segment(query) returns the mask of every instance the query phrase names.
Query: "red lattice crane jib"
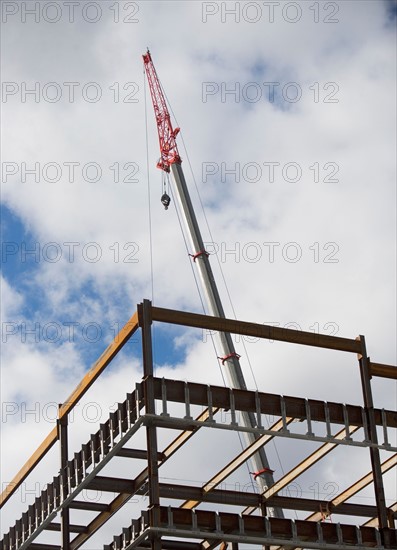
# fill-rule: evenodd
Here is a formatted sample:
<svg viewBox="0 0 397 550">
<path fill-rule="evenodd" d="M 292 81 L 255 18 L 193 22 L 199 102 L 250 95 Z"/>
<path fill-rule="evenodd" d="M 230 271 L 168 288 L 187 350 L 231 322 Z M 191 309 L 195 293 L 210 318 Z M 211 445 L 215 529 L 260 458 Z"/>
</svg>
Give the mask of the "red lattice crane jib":
<svg viewBox="0 0 397 550">
<path fill-rule="evenodd" d="M 155 113 L 156 121 L 158 131 L 161 157 L 156 166 L 166 172 L 170 172 L 170 165 L 174 163 L 182 163 L 180 158 L 176 142 L 176 137 L 180 130 L 179 128 L 173 129 L 171 122 L 170 116 L 165 99 L 149 50 L 147 52 L 143 57 L 147 77 L 150 90 Z"/>
</svg>

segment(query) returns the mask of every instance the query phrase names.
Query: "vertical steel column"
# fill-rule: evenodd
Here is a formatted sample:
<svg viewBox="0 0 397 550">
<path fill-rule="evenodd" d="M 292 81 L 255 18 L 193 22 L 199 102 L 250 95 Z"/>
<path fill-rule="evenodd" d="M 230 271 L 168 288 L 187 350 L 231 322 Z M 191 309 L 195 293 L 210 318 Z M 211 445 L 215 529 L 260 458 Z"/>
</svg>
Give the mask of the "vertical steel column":
<svg viewBox="0 0 397 550">
<path fill-rule="evenodd" d="M 153 381 L 152 333 L 151 332 L 152 319 L 151 310 L 151 302 L 144 299 L 143 304 L 138 304 L 138 318 L 142 333 L 143 368 L 144 372 L 143 380 L 145 409 L 145 414 L 155 414 L 155 405 Z M 146 430 L 148 461 L 149 516 L 151 526 L 158 527 L 160 523 L 159 509 L 160 503 L 159 481 L 158 470 L 158 455 L 156 427 L 148 424 Z M 161 540 L 159 536 L 154 535 L 151 542 L 151 550 L 161 550 Z"/>
<path fill-rule="evenodd" d="M 58 437 L 60 444 L 61 481 L 62 485 L 62 491 L 65 499 L 68 488 L 68 474 L 67 470 L 68 454 L 68 417 L 66 413 L 62 417 L 57 420 Z M 70 512 L 68 507 L 62 509 L 61 514 L 61 550 L 69 550 L 70 546 Z M 59 405 L 59 411 L 62 405 Z"/>
<path fill-rule="evenodd" d="M 379 448 L 370 446 L 370 455 L 373 474 L 374 486 L 379 526 L 382 538 L 382 543 L 386 548 L 390 547 L 390 536 L 388 528 L 388 518 L 385 497 L 382 474 Z M 365 412 L 367 420 L 368 432 L 369 439 L 371 443 L 376 445 L 378 442 L 374 411 L 372 392 L 370 381 L 369 359 L 367 355 L 365 340 L 364 336 L 360 335 L 357 339 L 361 344 L 361 352 L 358 356 L 359 362 Z"/>
<path fill-rule="evenodd" d="M 225 318 L 225 314 L 209 260 L 204 250 L 204 245 L 185 179 L 181 163 L 176 162 L 170 165 L 177 190 L 176 194 L 179 205 L 189 236 L 194 254 L 204 252 L 197 257 L 197 267 L 205 294 L 208 307 L 212 315 L 221 318 Z M 221 351 L 224 356 L 229 358 L 225 361 L 225 369 L 230 386 L 238 389 L 246 389 L 246 384 L 230 333 L 219 333 Z M 265 451 L 262 447 L 250 460 L 254 471 L 269 470 L 269 465 Z M 273 474 L 269 471 L 265 471 L 263 475 L 256 478 L 261 492 L 274 484 Z M 256 428 L 256 419 L 253 413 L 241 412 L 242 419 L 245 426 Z M 256 438 L 253 433 L 243 433 L 248 445 L 254 442 Z M 274 507 L 273 512 L 276 517 L 284 517 L 281 509 Z"/>
</svg>

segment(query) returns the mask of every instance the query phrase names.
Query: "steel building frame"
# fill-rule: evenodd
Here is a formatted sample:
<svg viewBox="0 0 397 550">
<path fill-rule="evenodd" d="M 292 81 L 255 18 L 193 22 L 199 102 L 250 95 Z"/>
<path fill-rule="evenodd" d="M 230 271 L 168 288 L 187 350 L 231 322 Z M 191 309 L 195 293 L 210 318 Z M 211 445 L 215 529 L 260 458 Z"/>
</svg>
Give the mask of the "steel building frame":
<svg viewBox="0 0 397 550">
<path fill-rule="evenodd" d="M 397 380 L 397 367 L 371 362 L 367 356 L 365 338 L 349 339 L 153 307 L 149 300 L 144 300 L 129 321 L 60 408 L 58 423 L 1 495 L 0 503 L 2 507 L 54 444 L 59 440 L 61 463 L 60 472 L 9 531 L 0 543 L 0 550 L 77 550 L 134 495 L 148 494 L 149 506 L 112 543 L 103 545 L 104 550 L 152 549 L 197 550 L 216 548 L 237 550 L 240 543 L 269 547 L 308 548 L 331 550 L 375 548 L 397 548 L 397 533 L 395 527 L 397 504 L 386 507 L 382 474 L 397 466 L 397 448 L 391 444 L 391 430 L 397 428 L 397 411 L 374 408 L 371 387 L 371 376 L 379 376 Z M 160 322 L 262 338 L 357 354 L 363 393 L 363 407 L 358 406 L 159 378 L 154 376 L 152 350 L 152 322 Z M 142 334 L 143 378 L 110 417 L 70 461 L 68 449 L 68 415 L 106 367 L 139 328 Z M 256 439 L 201 487 L 161 483 L 158 469 L 201 429 L 217 429 L 253 433 Z M 339 445 L 368 448 L 371 460 L 371 471 L 330 501 L 278 495 L 282 489 Z M 223 490 L 220 484 L 274 437 L 321 442 L 319 447 L 263 493 Z M 103 476 L 101 471 L 116 455 L 146 461 L 148 465 L 133 479 Z M 84 488 L 119 493 L 109 504 L 88 502 L 77 498 Z M 311 514 L 303 521 L 268 516 L 267 508 L 278 508 L 286 510 L 306 510 Z M 324 511 L 344 516 L 368 518 L 362 526 L 324 522 Z M 370 484 L 374 486 L 375 504 L 365 505 L 346 502 L 356 493 Z M 71 509 L 96 511 L 96 517 L 87 525 L 73 525 L 70 521 Z M 180 434 L 164 449 L 159 451 L 158 432 L 163 428 L 177 430 Z M 125 446 L 141 428 L 146 431 L 146 449 L 132 448 Z M 60 531 L 60 545 L 52 545 L 36 540 L 41 532 Z M 238 418 L 242 412 L 254 415 L 256 424 L 253 428 L 247 426 Z M 199 509 L 200 502 L 221 505 L 220 512 Z M 273 415 L 277 420 L 268 429 L 263 426 L 262 415 Z M 305 425 L 306 433 L 293 430 L 291 425 L 296 419 Z M 326 435 L 316 435 L 312 422 L 322 423 Z M 184 501 L 178 506 L 163 506 L 160 499 Z M 228 410 L 230 422 L 220 421 L 216 414 Z M 191 415 L 191 408 L 198 405 L 204 409 L 196 418 Z M 390 453 L 389 458 L 381 463 L 380 450 Z M 241 507 L 240 513 L 225 511 L 228 506 Z M 170 412 L 172 404 L 178 404 L 180 414 Z M 340 425 L 340 430 L 333 434 L 333 425 Z M 378 441 L 378 427 L 383 435 Z"/>
</svg>

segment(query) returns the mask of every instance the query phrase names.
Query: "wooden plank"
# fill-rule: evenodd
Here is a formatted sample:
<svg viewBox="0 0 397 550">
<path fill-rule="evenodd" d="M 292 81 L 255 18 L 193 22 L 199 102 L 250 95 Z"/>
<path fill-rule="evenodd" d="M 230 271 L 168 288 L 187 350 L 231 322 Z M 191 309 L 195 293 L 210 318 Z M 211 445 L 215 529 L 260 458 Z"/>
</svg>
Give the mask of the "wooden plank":
<svg viewBox="0 0 397 550">
<path fill-rule="evenodd" d="M 154 307 L 152 307 L 152 315 L 153 321 L 163 322 L 223 332 L 227 332 L 292 343 L 355 353 L 359 353 L 361 349 L 360 342 L 353 339 L 344 338 L 321 334 L 271 326 L 236 320 L 219 318 L 205 315 Z"/>
<path fill-rule="evenodd" d="M 69 397 L 61 406 L 59 412 L 59 417 L 61 418 L 70 412 L 81 398 L 87 391 L 115 356 L 121 349 L 138 328 L 138 316 L 136 311 L 131 318 L 115 337 L 111 344 L 109 345 L 100 357 L 86 374 Z M 4 505 L 21 484 L 24 480 L 51 448 L 57 440 L 58 436 L 56 426 L 31 456 L 0 495 L 0 508 Z"/>
<path fill-rule="evenodd" d="M 369 365 L 370 375 L 375 376 L 393 379 L 397 380 L 397 367 L 395 366 L 377 363 L 370 362 Z"/>
</svg>

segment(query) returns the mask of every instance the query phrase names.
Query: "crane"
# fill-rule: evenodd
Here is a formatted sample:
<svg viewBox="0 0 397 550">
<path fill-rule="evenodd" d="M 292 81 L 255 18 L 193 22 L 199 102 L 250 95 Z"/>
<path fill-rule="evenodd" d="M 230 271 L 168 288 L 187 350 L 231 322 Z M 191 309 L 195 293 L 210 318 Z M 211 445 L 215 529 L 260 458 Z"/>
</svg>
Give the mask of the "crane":
<svg viewBox="0 0 397 550">
<path fill-rule="evenodd" d="M 208 309 L 212 315 L 221 318 L 225 318 L 225 314 L 210 263 L 208 254 L 205 250 L 203 241 L 184 175 L 182 168 L 182 160 L 179 153 L 176 138 L 181 128 L 173 128 L 165 97 L 151 57 L 150 51 L 148 50 L 143 56 L 144 65 L 153 104 L 158 133 L 160 149 L 160 158 L 156 166 L 167 173 L 172 173 L 176 191 L 175 195 L 188 233 L 193 252 L 191 255 L 197 268 L 202 287 L 204 292 Z M 230 333 L 219 332 L 219 339 L 220 359 L 225 369 L 230 387 L 238 389 L 246 389 L 246 385 L 239 361 L 240 356 L 236 353 Z M 263 446 L 250 460 L 254 471 L 263 474 L 255 477 L 261 491 L 274 484 L 273 472 L 270 468 Z M 242 413 L 242 421 L 245 427 L 255 428 L 257 424 L 254 415 L 249 413 Z M 247 444 L 253 443 L 256 438 L 254 434 L 249 432 L 244 432 Z M 171 198 L 164 192 L 161 201 L 167 209 Z M 275 508 L 272 513 L 277 517 L 284 517 L 281 509 Z"/>
</svg>

